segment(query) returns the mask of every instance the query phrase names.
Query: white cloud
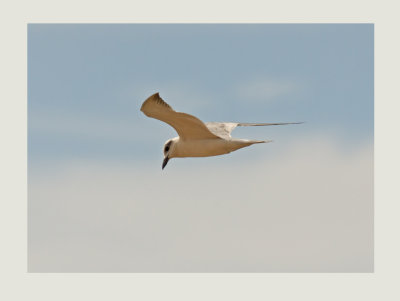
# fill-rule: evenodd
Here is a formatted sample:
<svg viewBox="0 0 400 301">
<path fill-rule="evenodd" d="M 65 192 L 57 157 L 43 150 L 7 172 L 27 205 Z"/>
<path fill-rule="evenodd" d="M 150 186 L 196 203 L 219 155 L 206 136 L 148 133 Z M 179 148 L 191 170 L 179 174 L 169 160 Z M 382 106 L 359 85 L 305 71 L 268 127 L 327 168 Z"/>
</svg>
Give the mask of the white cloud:
<svg viewBox="0 0 400 301">
<path fill-rule="evenodd" d="M 268 101 L 275 100 L 281 96 L 285 96 L 299 92 L 301 89 L 301 85 L 291 80 L 287 80 L 267 78 L 259 78 L 249 81 L 245 82 L 237 88 L 237 92 L 240 97 L 249 101 Z"/>
<path fill-rule="evenodd" d="M 373 268 L 373 146 L 369 145 L 347 154 L 329 140 L 315 137 L 296 142 L 279 155 L 270 156 L 263 160 L 245 161 L 239 160 L 243 153 L 233 153 L 226 158 L 176 159 L 162 172 L 158 162 L 144 162 L 128 166 L 118 166 L 111 164 L 77 162 L 68 166 L 55 166 L 43 169 L 29 178 L 29 270 L 37 272 L 234 272 L 371 272 Z"/>
</svg>

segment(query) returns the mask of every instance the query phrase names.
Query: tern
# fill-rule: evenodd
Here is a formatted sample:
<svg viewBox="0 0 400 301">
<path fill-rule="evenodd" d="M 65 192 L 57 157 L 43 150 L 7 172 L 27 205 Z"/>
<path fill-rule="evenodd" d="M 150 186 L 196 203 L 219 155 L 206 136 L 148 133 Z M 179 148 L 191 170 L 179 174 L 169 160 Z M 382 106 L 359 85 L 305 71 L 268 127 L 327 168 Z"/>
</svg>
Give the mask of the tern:
<svg viewBox="0 0 400 301">
<path fill-rule="evenodd" d="M 198 157 L 203 157 L 223 155 L 254 144 L 271 142 L 273 140 L 258 140 L 236 139 L 231 137 L 231 132 L 238 126 L 267 126 L 276 125 L 299 124 L 303 122 L 269 123 L 248 123 L 226 122 L 203 122 L 196 117 L 189 114 L 175 111 L 160 97 L 159 93 L 155 93 L 145 100 L 140 109 L 146 116 L 160 120 L 170 125 L 175 129 L 179 136 L 166 141 L 163 148 L 164 158 L 162 165 L 163 170 L 171 158 Z"/>
</svg>

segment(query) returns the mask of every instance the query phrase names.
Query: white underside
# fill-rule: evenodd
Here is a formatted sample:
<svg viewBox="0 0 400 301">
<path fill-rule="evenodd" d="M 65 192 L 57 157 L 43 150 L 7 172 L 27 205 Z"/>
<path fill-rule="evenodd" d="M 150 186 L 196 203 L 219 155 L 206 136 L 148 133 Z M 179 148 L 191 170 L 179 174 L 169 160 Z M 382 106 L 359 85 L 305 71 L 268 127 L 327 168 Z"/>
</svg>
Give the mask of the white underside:
<svg viewBox="0 0 400 301">
<path fill-rule="evenodd" d="M 175 145 L 173 153 L 169 155 L 170 158 L 177 157 L 204 157 L 221 155 L 226 154 L 244 147 L 246 147 L 256 143 L 264 143 L 269 141 L 248 140 L 240 139 L 233 139 L 229 140 L 221 139 L 209 139 L 205 140 L 178 140 Z"/>
</svg>

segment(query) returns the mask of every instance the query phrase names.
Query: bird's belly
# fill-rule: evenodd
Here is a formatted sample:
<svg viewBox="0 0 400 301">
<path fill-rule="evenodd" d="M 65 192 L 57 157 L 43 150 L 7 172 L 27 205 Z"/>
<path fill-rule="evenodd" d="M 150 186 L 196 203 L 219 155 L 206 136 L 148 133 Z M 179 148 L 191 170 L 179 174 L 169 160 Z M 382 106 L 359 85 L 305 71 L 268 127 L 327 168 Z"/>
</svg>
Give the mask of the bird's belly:
<svg viewBox="0 0 400 301">
<path fill-rule="evenodd" d="M 182 141 L 177 149 L 176 157 L 204 157 L 221 155 L 229 153 L 236 149 L 229 141 L 221 139 L 211 139 L 209 140 L 200 140 Z"/>
</svg>

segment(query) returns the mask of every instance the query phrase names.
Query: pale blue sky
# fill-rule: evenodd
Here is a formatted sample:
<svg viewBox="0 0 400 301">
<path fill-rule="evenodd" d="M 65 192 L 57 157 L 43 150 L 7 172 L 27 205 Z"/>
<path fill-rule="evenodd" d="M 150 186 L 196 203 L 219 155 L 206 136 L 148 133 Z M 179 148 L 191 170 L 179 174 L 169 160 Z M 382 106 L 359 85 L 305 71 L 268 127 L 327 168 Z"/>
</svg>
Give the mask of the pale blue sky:
<svg viewBox="0 0 400 301">
<path fill-rule="evenodd" d="M 29 24 L 28 29 L 28 84 L 29 162 L 40 164 L 47 160 L 88 159 L 130 161 L 151 159 L 161 155 L 161 147 L 166 139 L 176 134 L 173 130 L 155 120 L 148 120 L 139 110 L 142 101 L 156 91 L 176 110 L 191 113 L 206 121 L 276 122 L 283 121 L 307 121 L 301 128 L 238 130 L 233 135 L 245 138 L 250 135 L 263 139 L 284 140 L 284 136 L 318 133 L 335 136 L 349 147 L 373 138 L 373 24 L 277 25 L 273 24 L 235 25 L 181 25 L 173 24 L 145 25 Z"/>
<path fill-rule="evenodd" d="M 32 272 L 372 272 L 374 267 L 373 227 L 374 29 L 372 24 L 259 25 L 76 25 L 30 24 L 28 30 L 28 269 Z M 306 121 L 302 125 L 236 128 L 232 136 L 241 138 L 272 139 L 273 143 L 255 145 L 224 156 L 170 160 L 166 169 L 161 170 L 163 143 L 176 134 L 172 128 L 139 112 L 142 102 L 156 91 L 177 111 L 190 113 L 205 121 L 272 122 Z"/>
</svg>

